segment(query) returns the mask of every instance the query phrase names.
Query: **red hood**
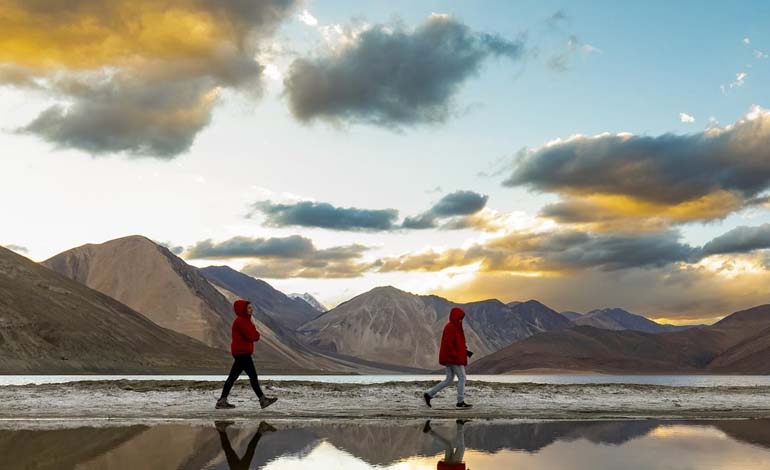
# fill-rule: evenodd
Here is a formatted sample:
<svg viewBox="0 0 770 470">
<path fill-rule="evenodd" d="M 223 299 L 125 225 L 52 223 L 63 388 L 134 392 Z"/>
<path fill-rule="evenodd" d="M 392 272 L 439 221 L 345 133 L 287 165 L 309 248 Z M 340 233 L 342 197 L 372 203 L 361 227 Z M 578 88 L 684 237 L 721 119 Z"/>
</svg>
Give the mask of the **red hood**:
<svg viewBox="0 0 770 470">
<path fill-rule="evenodd" d="M 455 325 L 460 326 L 462 325 L 462 321 L 466 313 L 460 308 L 456 307 L 451 309 L 450 313 L 450 317 L 449 321 Z"/>
<path fill-rule="evenodd" d="M 249 317 L 248 309 L 247 309 L 250 302 L 245 300 L 236 300 L 233 305 L 234 312 L 239 316 L 244 317 Z"/>
</svg>

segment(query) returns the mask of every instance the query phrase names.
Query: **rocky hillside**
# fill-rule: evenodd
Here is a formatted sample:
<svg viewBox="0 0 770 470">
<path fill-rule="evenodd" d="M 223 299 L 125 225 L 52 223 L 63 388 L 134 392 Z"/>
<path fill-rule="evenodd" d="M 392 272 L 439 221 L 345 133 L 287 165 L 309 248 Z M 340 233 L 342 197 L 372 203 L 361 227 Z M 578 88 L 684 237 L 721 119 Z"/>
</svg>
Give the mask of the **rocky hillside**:
<svg viewBox="0 0 770 470">
<path fill-rule="evenodd" d="M 220 373 L 229 366 L 230 359 L 224 351 L 211 348 L 199 341 L 159 326 L 134 310 L 108 296 L 87 287 L 10 251 L 0 247 L 0 374 L 138 373 Z"/>
</svg>

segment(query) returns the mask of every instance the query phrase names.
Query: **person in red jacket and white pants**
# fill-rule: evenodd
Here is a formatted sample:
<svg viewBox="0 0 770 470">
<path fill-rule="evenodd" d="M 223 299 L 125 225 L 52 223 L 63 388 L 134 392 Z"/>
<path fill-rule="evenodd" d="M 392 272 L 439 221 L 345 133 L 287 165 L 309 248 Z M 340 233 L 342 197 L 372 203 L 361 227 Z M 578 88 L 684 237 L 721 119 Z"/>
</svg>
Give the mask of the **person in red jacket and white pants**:
<svg viewBox="0 0 770 470">
<path fill-rule="evenodd" d="M 275 402 L 277 398 L 265 396 L 261 389 L 255 367 L 251 356 L 254 350 L 254 343 L 260 340 L 260 335 L 251 319 L 254 309 L 250 302 L 243 300 L 236 300 L 233 306 L 236 316 L 232 326 L 231 352 L 234 358 L 234 362 L 223 387 L 222 393 L 216 404 L 216 409 L 227 409 L 236 407 L 226 401 L 232 387 L 242 372 L 246 372 L 250 380 L 251 385 L 259 400 L 261 408 L 265 408 Z"/>
<path fill-rule="evenodd" d="M 468 360 L 473 354 L 467 347 L 462 322 L 466 313 L 461 309 L 456 307 L 451 309 L 449 321 L 443 331 L 439 354 L 439 363 L 446 367 L 446 378 L 441 382 L 423 394 L 426 405 L 431 408 L 431 401 L 439 392 L 453 383 L 455 375 L 458 379 L 456 408 L 469 408 L 473 406 L 464 402 L 464 392 L 466 376 L 465 370 Z"/>
</svg>

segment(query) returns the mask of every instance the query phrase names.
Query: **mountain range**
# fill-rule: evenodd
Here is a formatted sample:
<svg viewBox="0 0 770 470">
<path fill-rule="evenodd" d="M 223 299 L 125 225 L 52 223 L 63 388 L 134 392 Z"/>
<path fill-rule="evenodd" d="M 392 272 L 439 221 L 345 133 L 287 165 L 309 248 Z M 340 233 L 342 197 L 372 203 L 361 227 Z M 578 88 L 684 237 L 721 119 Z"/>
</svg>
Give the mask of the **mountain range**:
<svg viewBox="0 0 770 470">
<path fill-rule="evenodd" d="M 66 251 L 47 260 L 42 264 L 61 274 L 112 297 L 144 315 L 158 325 L 198 339 L 215 348 L 229 351 L 231 323 L 234 317 L 231 305 L 235 298 L 257 298 L 254 322 L 264 338 L 254 347 L 262 370 L 287 373 L 294 372 L 350 372 L 353 367 L 310 350 L 297 340 L 290 326 L 301 315 L 313 316 L 318 314 L 305 303 L 290 299 L 274 290 L 261 281 L 252 280 L 263 292 L 252 297 L 249 283 L 239 284 L 240 277 L 224 287 L 210 283 L 205 272 L 189 265 L 166 248 L 142 236 L 130 236 L 98 244 L 89 244 Z M 226 271 L 216 268 L 208 271 L 209 275 Z M 228 272 L 220 277 L 231 279 Z M 281 303 L 282 298 L 291 305 L 287 306 Z M 240 292 L 228 291 L 228 286 Z"/>
<path fill-rule="evenodd" d="M 107 298 L 112 302 L 109 312 L 129 312 L 166 334 L 175 332 L 195 343 L 170 342 L 170 356 L 182 354 L 194 344 L 221 360 L 229 345 L 232 301 L 242 297 L 255 305 L 254 323 L 264 335 L 255 352 L 262 371 L 284 373 L 305 372 L 356 373 L 436 371 L 439 340 L 450 309 L 456 305 L 466 310 L 465 332 L 469 348 L 476 353 L 469 370 L 480 373 L 502 373 L 536 369 L 615 372 L 753 372 L 768 369 L 762 356 L 770 347 L 770 314 L 765 315 L 765 306 L 736 313 L 711 326 L 696 325 L 680 326 L 661 324 L 616 307 L 582 313 L 567 311 L 560 313 L 535 300 L 504 303 L 495 299 L 460 304 L 434 295 L 415 295 L 389 286 L 375 288 L 328 310 L 310 294 L 286 295 L 265 282 L 225 266 L 193 267 L 161 245 L 141 236 L 131 236 L 98 244 L 90 244 L 68 250 L 39 264 L 4 249 L 5 272 L 26 272 L 34 265 L 38 276 L 47 275 L 62 283 L 81 286 L 90 298 L 98 295 L 100 300 L 83 301 L 95 305 Z M 5 326 L 0 351 L 9 350 L 6 368 L 17 370 L 103 370 L 106 363 L 76 348 L 66 356 L 68 363 L 36 361 L 24 342 L 45 348 L 66 351 L 66 336 L 51 344 L 49 322 L 65 325 L 70 318 L 66 311 L 45 312 L 25 305 L 23 296 L 49 296 L 60 287 L 42 288 L 50 284 L 30 278 L 17 286 L 7 279 L 6 291 L 0 291 L 0 304 L 8 311 L 0 317 L 0 325 L 39 325 L 23 335 Z M 117 330 L 132 316 L 122 313 L 103 313 Z M 60 331 L 87 328 L 87 323 L 75 322 Z M 152 354 L 161 346 L 137 350 L 137 355 Z M 147 359 L 148 370 L 162 366 Z M 204 370 L 214 363 L 196 361 Z M 124 368 L 131 371 L 136 365 L 129 360 Z M 116 362 L 112 370 L 118 371 L 124 363 Z M 145 345 L 140 331 L 137 345 Z"/>
<path fill-rule="evenodd" d="M 590 326 L 578 326 L 561 331 L 540 334 L 512 344 L 472 364 L 468 369 L 474 373 L 507 373 L 535 369 L 565 370 L 619 373 L 627 372 L 672 373 L 716 372 L 723 373 L 770 373 L 770 364 L 766 359 L 770 353 L 770 305 L 764 305 L 731 314 L 713 325 L 656 334 L 627 330 L 621 331 L 603 329 Z"/>
<path fill-rule="evenodd" d="M 661 324 L 653 321 L 643 316 L 631 313 L 619 308 L 605 308 L 591 311 L 585 314 L 580 314 L 576 312 L 563 312 L 562 314 L 571 320 L 575 325 L 590 326 L 610 330 L 630 330 L 649 333 L 659 333 L 684 330 L 700 325 L 677 325 Z"/>
<path fill-rule="evenodd" d="M 571 326 L 571 322 L 551 309 L 535 301 L 516 303 L 511 306 L 495 300 L 458 304 L 437 296 L 422 296 L 409 293 L 389 286 L 376 288 L 345 302 L 300 327 L 299 331 L 303 334 L 307 342 L 320 349 L 387 364 L 426 369 L 435 369 L 440 337 L 451 307 L 458 306 L 466 310 L 465 333 L 469 348 L 480 357 L 489 354 L 513 342 L 540 332 L 563 329 Z"/>
</svg>

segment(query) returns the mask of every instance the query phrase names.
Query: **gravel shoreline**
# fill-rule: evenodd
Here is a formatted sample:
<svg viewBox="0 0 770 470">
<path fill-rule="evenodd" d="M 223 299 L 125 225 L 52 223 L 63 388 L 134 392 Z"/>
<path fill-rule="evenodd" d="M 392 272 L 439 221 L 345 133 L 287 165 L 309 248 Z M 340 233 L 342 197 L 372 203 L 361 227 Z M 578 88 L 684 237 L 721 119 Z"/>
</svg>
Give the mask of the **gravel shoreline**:
<svg viewBox="0 0 770 470">
<path fill-rule="evenodd" d="M 337 384 L 300 381 L 288 382 L 262 382 L 267 394 L 279 397 L 278 403 L 262 411 L 246 381 L 238 381 L 231 395 L 231 402 L 237 406 L 232 410 L 215 410 L 213 406 L 221 388 L 217 382 L 120 380 L 116 381 L 85 381 L 72 383 L 0 387 L 0 420 L 83 419 L 204 419 L 333 418 L 338 419 L 425 418 L 522 419 L 606 419 L 629 418 L 709 419 L 726 418 L 770 418 L 770 387 L 679 387 L 614 384 L 588 385 L 562 385 L 523 383 L 469 383 L 466 389 L 467 401 L 474 404 L 473 409 L 460 411 L 454 408 L 454 388 L 447 389 L 434 400 L 434 408 L 426 408 L 420 394 L 434 382 L 395 382 L 380 384 Z"/>
</svg>

